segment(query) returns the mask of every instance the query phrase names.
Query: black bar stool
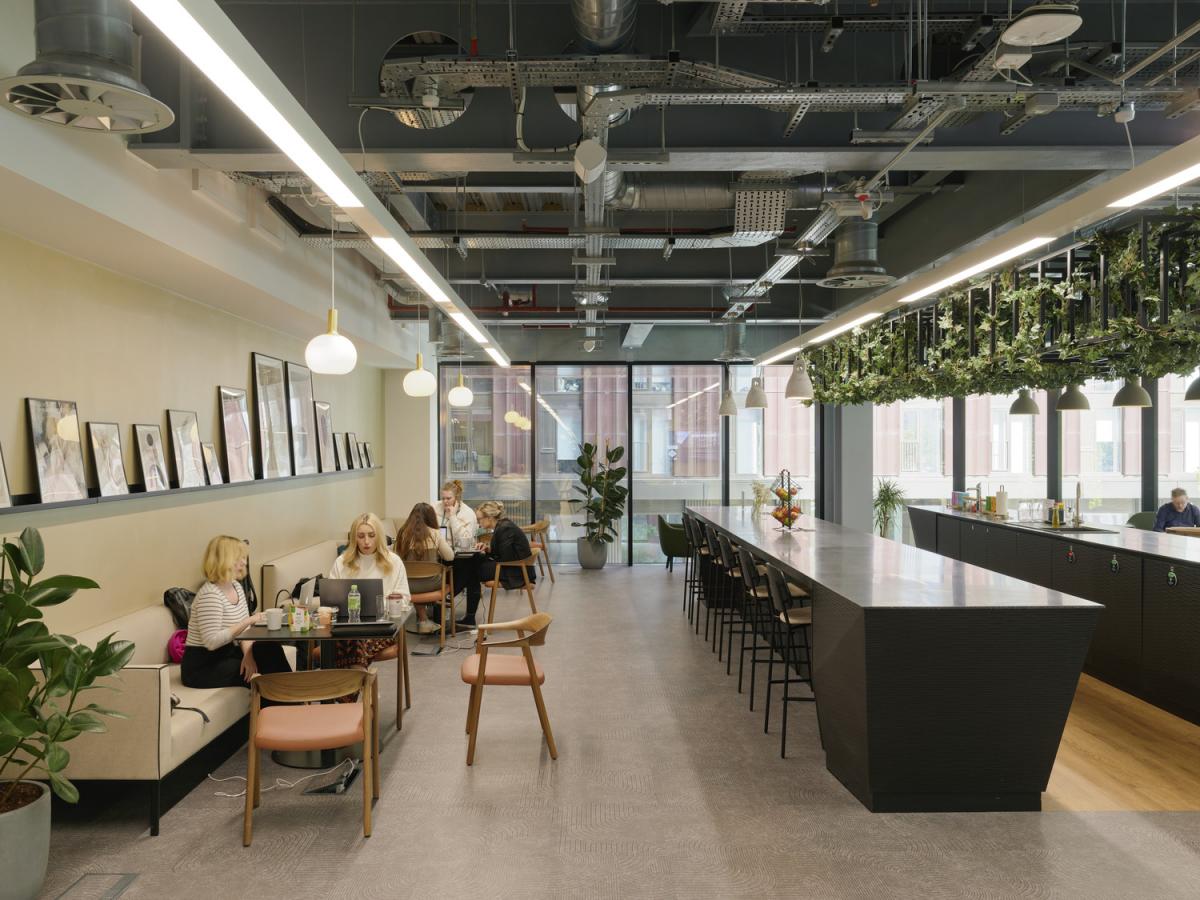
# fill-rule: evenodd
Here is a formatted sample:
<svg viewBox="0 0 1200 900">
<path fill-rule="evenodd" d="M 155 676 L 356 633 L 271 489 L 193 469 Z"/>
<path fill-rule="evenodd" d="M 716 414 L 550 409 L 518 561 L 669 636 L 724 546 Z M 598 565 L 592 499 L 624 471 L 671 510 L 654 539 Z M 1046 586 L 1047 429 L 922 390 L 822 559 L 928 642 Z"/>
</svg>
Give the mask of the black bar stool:
<svg viewBox="0 0 1200 900">
<path fill-rule="evenodd" d="M 776 633 L 776 645 L 783 659 L 784 675 L 782 679 L 774 679 L 775 655 L 771 656 L 768 672 L 766 710 L 764 721 L 764 732 L 768 732 L 771 688 L 773 684 L 783 684 L 782 713 L 781 758 L 786 758 L 787 704 L 794 701 L 811 702 L 816 701 L 815 692 L 810 696 L 792 696 L 789 689 L 792 684 L 806 684 L 813 692 L 811 642 L 812 606 L 790 606 L 791 593 L 783 573 L 775 566 L 768 566 L 767 579 Z"/>
</svg>

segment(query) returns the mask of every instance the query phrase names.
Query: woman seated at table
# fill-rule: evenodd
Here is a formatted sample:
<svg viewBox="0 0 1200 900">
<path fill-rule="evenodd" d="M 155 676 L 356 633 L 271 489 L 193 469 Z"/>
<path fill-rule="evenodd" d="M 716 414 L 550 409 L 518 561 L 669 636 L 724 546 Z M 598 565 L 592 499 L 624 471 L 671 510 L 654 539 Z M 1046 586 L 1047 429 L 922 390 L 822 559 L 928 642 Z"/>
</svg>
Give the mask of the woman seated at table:
<svg viewBox="0 0 1200 900">
<path fill-rule="evenodd" d="M 439 500 L 435 508 L 438 519 L 438 524 L 447 526 L 451 533 L 451 542 L 456 550 L 469 550 L 473 547 L 478 526 L 476 512 L 462 502 L 463 485 L 461 481 L 456 479 L 444 483 L 441 488 Z"/>
<path fill-rule="evenodd" d="M 476 549 L 484 555 L 479 558 L 478 577 L 481 582 L 494 580 L 498 562 L 510 562 L 530 557 L 532 552 L 528 537 L 520 527 L 507 516 L 503 504 L 497 501 L 486 501 L 475 509 L 480 527 L 491 531 L 491 542 L 478 544 Z M 525 583 L 518 568 L 507 567 L 501 571 L 500 586 L 509 589 L 523 588 Z M 474 627 L 478 600 L 473 606 L 468 599 L 467 613 L 462 620 L 456 624 L 460 627 Z M 532 565 L 524 567 L 530 582 L 536 581 L 536 569 Z"/>
<path fill-rule="evenodd" d="M 240 580 L 246 576 L 248 556 L 247 544 L 236 538 L 222 535 L 214 538 L 208 543 L 203 562 L 205 581 L 193 599 L 180 677 L 185 686 L 196 688 L 212 688 L 232 686 L 247 686 L 252 676 L 259 672 L 266 674 L 291 671 L 279 643 L 237 640 L 237 636 L 262 620 L 262 613 L 251 615 Z"/>
<path fill-rule="evenodd" d="M 408 601 L 411 597 L 405 569 L 401 557 L 387 549 L 385 534 L 381 520 L 374 513 L 363 513 L 354 520 L 348 532 L 349 544 L 344 553 L 336 559 L 327 576 L 332 579 L 382 579 L 385 602 Z M 396 640 L 389 638 L 335 641 L 336 665 L 341 668 L 366 668 L 377 655 L 394 644 Z"/>
<path fill-rule="evenodd" d="M 430 504 L 420 502 L 415 504 L 397 536 L 395 548 L 405 562 L 453 562 L 455 555 L 454 547 L 447 541 L 438 525 L 438 515 Z M 434 620 L 440 621 L 440 608 L 432 604 L 415 604 L 420 618 L 417 627 L 418 633 L 430 633 L 439 629 Z M 431 575 L 409 580 L 409 586 L 412 594 L 435 592 L 441 589 L 441 576 Z"/>
</svg>

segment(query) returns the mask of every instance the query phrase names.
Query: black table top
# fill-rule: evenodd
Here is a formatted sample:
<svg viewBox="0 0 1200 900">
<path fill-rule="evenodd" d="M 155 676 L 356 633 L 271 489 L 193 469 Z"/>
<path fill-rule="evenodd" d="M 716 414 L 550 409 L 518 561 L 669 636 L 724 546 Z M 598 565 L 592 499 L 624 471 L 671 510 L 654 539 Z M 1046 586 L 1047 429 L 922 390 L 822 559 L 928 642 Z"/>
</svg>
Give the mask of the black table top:
<svg viewBox="0 0 1200 900">
<path fill-rule="evenodd" d="M 335 630 L 329 627 L 317 627 L 305 632 L 294 632 L 285 627 L 275 630 L 270 630 L 263 624 L 253 626 L 235 637 L 238 639 L 247 640 L 285 642 L 317 640 L 315 641 L 368 639 L 394 637 L 398 632 L 400 623 L 395 620 L 387 619 L 373 624 L 377 627 L 369 628 L 365 625 L 345 630 Z"/>
<path fill-rule="evenodd" d="M 784 533 L 767 513 L 753 519 L 749 507 L 689 506 L 690 512 L 708 521 L 797 579 L 811 581 L 862 607 L 879 609 L 984 608 L 1095 608 L 1097 604 L 913 547 L 809 516 L 800 516 L 797 530 Z"/>
</svg>

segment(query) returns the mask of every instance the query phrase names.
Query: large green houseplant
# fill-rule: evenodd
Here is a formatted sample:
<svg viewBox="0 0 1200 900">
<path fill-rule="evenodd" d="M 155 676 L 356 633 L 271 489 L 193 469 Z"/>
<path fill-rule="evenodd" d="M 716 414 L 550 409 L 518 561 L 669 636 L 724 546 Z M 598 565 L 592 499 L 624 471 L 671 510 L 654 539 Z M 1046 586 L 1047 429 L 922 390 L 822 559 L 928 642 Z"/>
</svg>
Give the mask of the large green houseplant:
<svg viewBox="0 0 1200 900">
<path fill-rule="evenodd" d="M 96 687 L 97 680 L 116 673 L 128 663 L 134 651 L 133 643 L 105 638 L 94 647 L 83 646 L 70 636 L 52 633 L 44 623 L 42 609 L 65 602 L 79 590 L 99 587 L 92 579 L 63 574 L 35 581 L 45 565 L 44 545 L 38 531 L 27 527 L 16 541 L 4 540 L 0 554 L 0 867 L 12 896 L 37 896 L 44 878 L 49 849 L 50 809 L 48 788 L 30 778 L 47 778 L 51 790 L 66 802 L 77 802 L 78 790 L 62 773 L 71 758 L 63 745 L 82 733 L 106 730 L 100 717 L 121 715 L 93 703 L 79 704 L 80 694 Z"/>
<path fill-rule="evenodd" d="M 619 464 L 624 454 L 624 447 L 610 447 L 606 441 L 602 457 L 597 445 L 585 442 L 581 446 L 576 462 L 579 472 L 579 482 L 573 489 L 583 495 L 582 507 L 585 517 L 583 522 L 572 522 L 573 526 L 585 528 L 585 535 L 577 540 L 578 559 L 583 568 L 596 569 L 603 568 L 607 555 L 607 545 L 613 542 L 617 535 L 616 523 L 623 517 L 628 490 L 623 483 L 628 470 Z"/>
<path fill-rule="evenodd" d="M 873 503 L 873 515 L 875 527 L 881 537 L 890 537 L 893 522 L 903 506 L 905 499 L 905 494 L 898 482 L 890 479 L 881 479 L 878 483 Z"/>
</svg>

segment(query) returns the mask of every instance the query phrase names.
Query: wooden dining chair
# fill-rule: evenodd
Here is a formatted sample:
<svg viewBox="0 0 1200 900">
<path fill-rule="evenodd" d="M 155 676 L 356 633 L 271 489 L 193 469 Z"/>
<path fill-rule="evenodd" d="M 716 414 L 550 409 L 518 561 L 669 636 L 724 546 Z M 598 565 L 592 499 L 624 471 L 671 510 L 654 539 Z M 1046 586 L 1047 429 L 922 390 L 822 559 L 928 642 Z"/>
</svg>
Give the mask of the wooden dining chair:
<svg viewBox="0 0 1200 900">
<path fill-rule="evenodd" d="M 483 587 L 491 588 L 490 599 L 487 620 L 490 624 L 494 618 L 497 595 L 504 568 L 519 568 L 523 581 L 521 588 L 528 597 L 531 613 L 538 614 L 534 594 L 534 584 L 529 580 L 528 567 L 534 566 L 539 553 L 539 548 L 533 548 L 530 556 L 521 560 L 497 562 L 495 574 L 492 579 L 482 582 Z"/>
<path fill-rule="evenodd" d="M 469 738 L 466 762 L 468 766 L 473 764 L 477 738 L 483 689 L 485 685 L 510 686 L 527 686 L 531 688 L 550 758 L 557 759 L 557 751 L 540 687 L 545 682 L 545 673 L 535 661 L 530 648 L 544 645 L 547 632 L 553 617 L 546 613 L 536 613 L 514 621 L 479 625 L 474 654 L 463 661 L 461 669 L 461 679 L 471 687 L 469 698 L 466 727 Z M 515 631 L 518 637 L 505 640 L 484 640 L 489 633 Z M 505 647 L 521 648 L 521 655 L 491 654 L 491 650 Z"/>
<path fill-rule="evenodd" d="M 540 521 L 521 527 L 530 540 L 531 547 L 539 549 L 538 560 L 539 572 L 544 575 L 548 573 L 552 584 L 556 581 L 549 553 L 547 537 L 551 521 L 548 517 Z"/>
<path fill-rule="evenodd" d="M 403 624 L 399 627 L 395 642 L 374 655 L 371 659 L 371 664 L 393 660 L 397 662 L 396 674 L 396 711 L 395 726 L 397 731 L 402 730 L 403 710 L 412 706 L 411 681 L 409 673 L 409 658 L 406 632 Z"/>
<path fill-rule="evenodd" d="M 439 562 L 415 562 L 405 562 L 406 576 L 411 580 L 435 576 L 440 578 L 440 588 L 433 591 L 412 594 L 412 604 L 437 604 L 440 611 L 440 622 L 439 647 L 444 647 L 448 619 L 452 637 L 457 634 L 454 619 L 454 601 L 452 568 Z"/>
<path fill-rule="evenodd" d="M 254 675 L 250 683 L 251 690 L 246 800 L 244 818 L 243 845 L 249 847 L 252 839 L 253 811 L 261 802 L 260 754 L 264 750 L 299 751 L 332 750 L 361 742 L 363 747 L 363 837 L 371 836 L 372 800 L 379 797 L 378 775 L 379 753 L 376 693 L 376 674 L 373 670 L 351 669 L 320 670 Z M 358 694 L 356 703 L 324 703 L 351 694 Z M 291 705 L 261 707 L 263 699 Z"/>
</svg>

